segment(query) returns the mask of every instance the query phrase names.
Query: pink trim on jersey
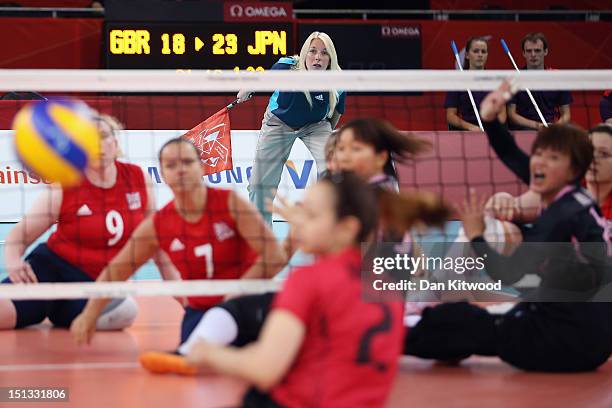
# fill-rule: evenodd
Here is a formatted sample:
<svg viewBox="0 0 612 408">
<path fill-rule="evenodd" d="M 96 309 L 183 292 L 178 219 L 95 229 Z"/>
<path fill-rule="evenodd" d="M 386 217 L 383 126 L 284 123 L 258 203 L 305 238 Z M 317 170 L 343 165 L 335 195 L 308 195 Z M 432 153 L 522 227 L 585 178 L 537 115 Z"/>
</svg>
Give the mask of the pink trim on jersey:
<svg viewBox="0 0 612 408">
<path fill-rule="evenodd" d="M 603 234 L 602 236 L 604 240 L 607 244 L 607 252 L 609 256 L 612 256 L 612 239 L 610 233 L 609 226 L 607 220 L 598 214 L 594 207 L 591 207 L 589 212 L 595 220 L 597 224 L 601 226 L 603 230 Z"/>
<path fill-rule="evenodd" d="M 379 174 L 381 175 L 376 175 L 372 177 L 368 180 L 368 184 L 372 184 L 377 183 L 385 180 L 389 177 L 385 174 Z"/>
<path fill-rule="evenodd" d="M 552 202 L 556 201 L 569 192 L 573 190 L 575 186 L 573 185 L 565 185 L 567 186 L 563 187 L 555 197 Z"/>
</svg>

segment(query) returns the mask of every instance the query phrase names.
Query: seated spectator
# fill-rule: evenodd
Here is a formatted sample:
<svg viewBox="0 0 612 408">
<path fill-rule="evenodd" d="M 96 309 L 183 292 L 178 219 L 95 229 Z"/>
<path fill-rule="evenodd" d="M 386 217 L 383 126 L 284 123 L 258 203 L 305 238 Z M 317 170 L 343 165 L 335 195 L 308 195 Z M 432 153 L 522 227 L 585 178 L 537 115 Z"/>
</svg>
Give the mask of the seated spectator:
<svg viewBox="0 0 612 408">
<path fill-rule="evenodd" d="M 588 190 L 597 201 L 605 218 L 608 220 L 610 227 L 609 231 L 612 235 L 612 126 L 608 124 L 601 124 L 589 130 L 589 134 L 594 147 L 594 158 L 591 166 L 585 176 L 586 186 Z"/>
<path fill-rule="evenodd" d="M 449 126 L 449 130 L 459 130 L 480 131 L 475 113 L 467 92 L 465 91 L 451 91 L 446 94 L 445 104 L 447 121 Z M 483 37 L 473 37 L 468 40 L 465 49 L 465 55 L 463 65 L 463 70 L 484 70 L 488 56 L 488 41 Z M 485 91 L 471 91 L 478 111 L 481 102 L 488 92 Z M 504 111 L 498 117 L 501 123 L 506 123 L 506 112 Z"/>
<path fill-rule="evenodd" d="M 547 123 L 566 123 L 570 121 L 570 105 L 572 101 L 572 97 L 570 91 L 535 91 L 531 90 L 532 95 Z M 509 102 L 508 109 L 508 115 L 511 129 L 537 129 L 543 126 L 542 122 L 526 91 L 521 91 Z M 529 33 L 523 39 L 521 44 L 526 65 L 522 70 L 541 70 L 545 69 L 545 58 L 548 54 L 548 46 L 546 38 L 543 33 Z"/>
</svg>

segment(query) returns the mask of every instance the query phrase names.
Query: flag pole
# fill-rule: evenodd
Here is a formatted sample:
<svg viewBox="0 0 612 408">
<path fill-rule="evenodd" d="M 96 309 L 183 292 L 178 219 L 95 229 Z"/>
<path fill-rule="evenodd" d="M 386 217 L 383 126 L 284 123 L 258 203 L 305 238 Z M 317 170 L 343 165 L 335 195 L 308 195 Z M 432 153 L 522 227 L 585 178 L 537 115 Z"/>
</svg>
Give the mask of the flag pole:
<svg viewBox="0 0 612 408">
<path fill-rule="evenodd" d="M 239 104 L 247 101 L 252 98 L 253 94 L 254 93 L 251 93 L 244 99 L 237 98 L 225 107 L 229 110 L 230 110 L 234 107 Z"/>
</svg>

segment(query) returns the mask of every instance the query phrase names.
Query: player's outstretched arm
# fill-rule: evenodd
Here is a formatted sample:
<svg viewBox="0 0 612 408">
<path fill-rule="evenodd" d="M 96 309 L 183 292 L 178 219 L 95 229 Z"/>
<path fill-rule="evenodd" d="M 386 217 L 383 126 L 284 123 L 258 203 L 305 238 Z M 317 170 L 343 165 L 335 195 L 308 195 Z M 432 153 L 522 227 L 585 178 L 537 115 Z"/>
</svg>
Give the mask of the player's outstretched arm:
<svg viewBox="0 0 612 408">
<path fill-rule="evenodd" d="M 123 281 L 127 279 L 158 250 L 159 246 L 153 223 L 153 217 L 149 216 L 137 227 L 130 238 L 121 250 L 111 261 L 98 277 L 97 282 L 112 281 Z M 96 298 L 89 300 L 81 313 L 75 319 L 72 323 L 70 330 L 77 344 L 89 344 L 95 332 L 96 326 L 96 322 L 103 310 L 111 299 Z"/>
<path fill-rule="evenodd" d="M 489 143 L 502 162 L 518 177 L 525 183 L 529 184 L 530 179 L 529 160 L 529 156 L 520 149 L 513 137 L 507 129 L 500 124 L 497 117 L 511 97 L 514 90 L 512 85 L 509 81 L 504 81 L 499 88 L 488 94 L 481 103 L 480 111 L 483 124 Z"/>
<path fill-rule="evenodd" d="M 563 105 L 559 107 L 560 116 L 557 122 L 555 122 L 561 124 L 565 123 L 569 123 L 571 119 L 571 116 L 570 105 Z"/>
<path fill-rule="evenodd" d="M 471 246 L 475 253 L 484 259 L 485 268 L 487 273 L 492 279 L 500 280 L 506 285 L 510 285 L 517 282 L 526 274 L 536 273 L 540 265 L 538 253 L 532 251 L 527 247 L 523 245 L 518 247 L 512 255 L 508 256 L 501 255 L 496 251 L 485 241 L 483 236 L 485 229 L 484 215 L 485 207 L 485 201 L 483 197 L 478 197 L 474 190 L 470 190 L 468 197 L 464 200 L 462 204 L 457 206 L 457 210 L 463 225 L 466 235 L 471 242 Z"/>
</svg>

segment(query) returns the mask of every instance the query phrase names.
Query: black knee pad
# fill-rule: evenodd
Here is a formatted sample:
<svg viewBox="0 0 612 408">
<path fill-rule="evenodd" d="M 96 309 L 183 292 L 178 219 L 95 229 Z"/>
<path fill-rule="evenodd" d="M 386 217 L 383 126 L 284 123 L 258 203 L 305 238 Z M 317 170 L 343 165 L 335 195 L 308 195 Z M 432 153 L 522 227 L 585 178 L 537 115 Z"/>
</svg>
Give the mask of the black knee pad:
<svg viewBox="0 0 612 408">
<path fill-rule="evenodd" d="M 238 327 L 238 335 L 236 339 L 231 345 L 240 347 L 255 341 L 258 337 L 264 322 L 270 310 L 272 301 L 274 297 L 274 293 L 265 293 L 267 294 L 243 296 L 231 299 L 215 306 L 224 309 L 232 315 Z"/>
</svg>

